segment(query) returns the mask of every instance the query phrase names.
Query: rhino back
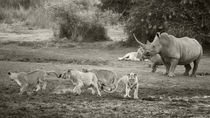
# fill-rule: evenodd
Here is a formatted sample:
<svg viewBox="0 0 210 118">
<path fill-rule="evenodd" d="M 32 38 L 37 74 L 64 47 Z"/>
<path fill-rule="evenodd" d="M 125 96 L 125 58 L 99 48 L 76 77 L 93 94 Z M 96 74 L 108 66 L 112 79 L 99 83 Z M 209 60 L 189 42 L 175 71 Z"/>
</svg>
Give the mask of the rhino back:
<svg viewBox="0 0 210 118">
<path fill-rule="evenodd" d="M 167 48 L 163 48 L 161 57 L 165 59 L 163 60 L 170 61 L 171 58 L 175 58 L 179 59 L 178 65 L 182 65 L 188 64 L 199 58 L 202 54 L 202 47 L 198 42 L 198 41 L 192 38 L 187 37 L 177 38 L 169 34 L 170 44 Z"/>
<path fill-rule="evenodd" d="M 179 63 L 181 64 L 190 63 L 195 60 L 199 58 L 202 54 L 201 55 L 202 51 L 202 47 L 197 40 L 191 38 L 185 37 L 181 38 L 177 38 L 177 42 L 179 42 L 180 48 L 180 53 L 181 51 Z"/>
</svg>

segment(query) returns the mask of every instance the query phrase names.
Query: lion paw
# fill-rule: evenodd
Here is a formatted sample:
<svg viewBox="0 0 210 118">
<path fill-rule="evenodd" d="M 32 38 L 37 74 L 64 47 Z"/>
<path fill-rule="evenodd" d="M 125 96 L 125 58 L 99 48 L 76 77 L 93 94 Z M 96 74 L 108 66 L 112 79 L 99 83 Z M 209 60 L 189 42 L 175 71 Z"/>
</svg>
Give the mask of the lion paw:
<svg viewBox="0 0 210 118">
<path fill-rule="evenodd" d="M 139 99 L 139 97 L 138 96 L 134 96 L 134 99 Z"/>
<path fill-rule="evenodd" d="M 168 77 L 174 77 L 176 75 L 174 73 L 170 72 L 168 75 Z"/>
</svg>

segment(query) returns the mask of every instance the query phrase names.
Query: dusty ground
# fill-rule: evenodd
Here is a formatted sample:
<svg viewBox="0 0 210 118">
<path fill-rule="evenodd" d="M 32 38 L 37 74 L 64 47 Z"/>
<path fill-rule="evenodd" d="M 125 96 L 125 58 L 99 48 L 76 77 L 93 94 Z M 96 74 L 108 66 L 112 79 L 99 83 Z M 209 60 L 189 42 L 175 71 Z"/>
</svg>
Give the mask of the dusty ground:
<svg viewBox="0 0 210 118">
<path fill-rule="evenodd" d="M 62 43 L 58 44 L 45 43 L 38 46 L 34 43 L 23 43 L 16 40 L 13 41 L 11 37 L 5 37 L 11 39 L 10 42 L 2 42 L 0 48 L 0 98 L 0 117 L 4 118 L 11 117 L 19 118 L 33 117 L 35 118 L 40 117 L 45 118 L 64 117 L 112 117 L 163 117 L 210 117 L 210 76 L 200 77 L 195 78 L 182 76 L 184 68 L 179 66 L 176 70 L 176 76 L 172 80 L 162 74 L 165 72 L 164 67 L 159 67 L 156 73 L 150 73 L 151 69 L 147 67 L 144 62 L 121 62 L 117 61 L 117 57 L 121 56 L 128 52 L 137 50 L 133 48 L 121 48 L 113 49 L 107 48 L 104 46 L 110 42 L 103 42 L 90 44 Z M 95 95 L 91 95 L 90 92 L 86 91 L 80 96 L 76 96 L 71 93 L 61 95 L 57 95 L 52 93 L 57 86 L 62 85 L 67 85 L 71 84 L 70 82 L 62 81 L 52 77 L 48 77 L 48 83 L 47 90 L 31 96 L 24 95 L 22 96 L 18 95 L 19 89 L 16 83 L 10 81 L 7 75 L 7 71 L 30 71 L 35 69 L 54 70 L 58 72 L 61 72 L 69 68 L 77 68 L 75 69 L 87 68 L 106 69 L 111 70 L 117 73 L 119 77 L 130 72 L 135 72 L 139 74 L 140 85 L 139 92 L 139 99 L 137 100 L 123 98 L 121 93 L 108 94 L 103 92 L 101 98 Z M 200 64 L 198 72 L 210 72 L 210 58 L 205 54 Z M 3 37 L 5 33 L 2 33 L 0 37 Z"/>
</svg>

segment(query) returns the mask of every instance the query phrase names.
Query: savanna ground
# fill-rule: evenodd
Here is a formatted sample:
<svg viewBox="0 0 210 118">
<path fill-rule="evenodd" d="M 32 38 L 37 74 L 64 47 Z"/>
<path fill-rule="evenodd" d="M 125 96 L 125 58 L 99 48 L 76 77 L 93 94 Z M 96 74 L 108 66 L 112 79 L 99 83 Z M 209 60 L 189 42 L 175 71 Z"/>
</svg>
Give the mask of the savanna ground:
<svg viewBox="0 0 210 118">
<path fill-rule="evenodd" d="M 137 50 L 134 48 L 116 47 L 110 46 L 111 41 L 92 43 L 75 43 L 59 42 L 51 41 L 52 32 L 49 30 L 11 30 L 0 33 L 1 44 L 0 49 L 0 102 L 0 117 L 4 118 L 11 117 L 19 118 L 30 117 L 40 117 L 44 118 L 67 117 L 120 117 L 210 117 L 210 76 L 198 76 L 197 78 L 181 76 L 185 69 L 179 66 L 176 70 L 176 77 L 170 79 L 162 74 L 166 71 L 163 66 L 159 67 L 156 73 L 150 73 L 151 69 L 143 62 L 117 61 L 118 57 L 123 55 L 128 52 Z M 9 71 L 31 71 L 35 69 L 54 70 L 59 73 L 69 68 L 79 69 L 84 68 L 105 69 L 113 71 L 117 73 L 119 77 L 130 72 L 134 72 L 138 73 L 140 86 L 139 91 L 139 100 L 129 99 L 122 98 L 122 93 L 117 92 L 112 94 L 102 92 L 102 97 L 92 95 L 88 90 L 78 97 L 71 93 L 62 94 L 58 95 L 53 93 L 54 89 L 59 85 L 71 85 L 71 83 L 67 81 L 57 79 L 53 76 L 49 76 L 47 90 L 30 96 L 26 95 L 22 96 L 18 95 L 19 89 L 18 85 L 9 79 L 7 73 Z M 201 60 L 198 72 L 210 72 L 210 58 L 206 53 Z M 114 35 L 112 28 L 111 33 L 112 36 L 117 36 L 116 34 Z M 114 29 L 114 30 L 119 31 L 118 29 Z"/>
</svg>

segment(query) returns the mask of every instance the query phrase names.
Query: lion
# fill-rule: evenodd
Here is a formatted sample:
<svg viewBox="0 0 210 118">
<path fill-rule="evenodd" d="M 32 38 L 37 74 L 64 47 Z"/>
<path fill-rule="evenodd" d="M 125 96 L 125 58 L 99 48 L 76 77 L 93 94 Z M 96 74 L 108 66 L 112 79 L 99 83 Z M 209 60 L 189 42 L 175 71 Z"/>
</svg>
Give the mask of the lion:
<svg viewBox="0 0 210 118">
<path fill-rule="evenodd" d="M 83 67 L 82 71 L 85 72 L 91 72 L 95 73 L 98 79 L 98 83 L 100 90 L 108 89 L 114 85 L 114 84 L 117 80 L 117 74 L 109 70 L 99 69 L 92 69 L 88 70 L 90 69 L 84 69 Z"/>
<path fill-rule="evenodd" d="M 50 73 L 55 74 L 57 78 L 58 77 L 57 73 L 56 73 L 53 71 L 48 71 L 38 70 L 37 68 L 37 70 L 29 72 L 8 72 L 9 77 L 10 79 L 15 81 L 20 87 L 20 91 L 19 94 L 21 95 L 25 92 L 27 93 L 28 92 L 27 89 L 28 89 L 30 85 L 36 85 L 36 89 L 35 92 L 36 92 L 42 89 L 43 90 L 45 90 L 47 85 L 47 80 L 46 82 L 45 76 L 50 75 Z"/>
<path fill-rule="evenodd" d="M 101 96 L 101 93 L 98 86 L 98 79 L 96 75 L 94 73 L 90 72 L 84 72 L 77 70 L 72 69 L 68 69 L 67 71 L 61 74 L 60 74 L 59 78 L 66 79 L 70 79 L 75 86 L 73 90 L 73 93 L 75 93 L 79 95 L 81 94 L 81 89 L 84 88 L 90 88 L 92 90 L 92 94 L 95 94 L 95 90 L 94 90 L 95 88 L 99 96 Z"/>
<path fill-rule="evenodd" d="M 136 73 L 130 72 L 132 73 L 130 73 L 126 75 L 125 75 L 118 80 L 115 84 L 115 88 L 108 91 L 106 91 L 104 92 L 111 93 L 112 93 L 116 91 L 120 82 L 122 81 L 125 85 L 126 86 L 125 89 L 125 93 L 124 98 L 128 97 L 131 98 L 130 93 L 131 90 L 134 89 L 135 89 L 134 92 L 134 99 L 138 99 L 138 91 L 139 87 L 138 78 Z"/>
<path fill-rule="evenodd" d="M 138 47 L 140 48 L 136 51 L 138 52 L 132 52 L 128 53 L 122 57 L 120 57 L 119 56 L 118 61 L 124 61 L 122 60 L 129 61 L 142 61 L 143 60 L 143 56 L 144 50 L 142 47 Z"/>
</svg>

